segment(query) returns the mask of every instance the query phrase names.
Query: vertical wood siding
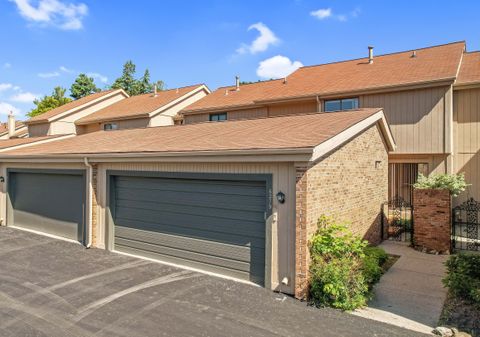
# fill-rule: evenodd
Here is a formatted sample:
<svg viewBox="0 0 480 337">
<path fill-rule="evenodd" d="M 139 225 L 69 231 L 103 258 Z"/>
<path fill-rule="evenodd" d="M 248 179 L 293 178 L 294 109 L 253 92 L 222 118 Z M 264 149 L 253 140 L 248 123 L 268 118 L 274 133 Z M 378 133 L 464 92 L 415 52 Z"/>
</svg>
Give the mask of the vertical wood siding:
<svg viewBox="0 0 480 337">
<path fill-rule="evenodd" d="M 360 107 L 378 107 L 383 108 L 390 126 L 397 145 L 396 153 L 445 153 L 445 109 L 447 109 L 445 102 L 446 95 L 450 94 L 449 87 L 442 87 L 376 94 L 364 95 L 360 97 Z"/>
<path fill-rule="evenodd" d="M 113 170 L 176 172 L 226 173 L 251 174 L 272 174 L 273 178 L 272 192 L 273 196 L 279 191 L 285 192 L 288 202 L 279 206 L 274 196 L 273 201 L 273 214 L 278 214 L 278 220 L 275 228 L 272 228 L 271 249 L 271 285 L 273 289 L 288 293 L 293 293 L 294 268 L 295 264 L 294 256 L 295 224 L 295 170 L 293 164 L 289 163 L 256 164 L 252 163 L 238 164 L 220 163 L 106 163 L 99 165 L 98 174 L 98 214 L 99 222 L 97 228 L 97 234 L 99 246 L 105 248 L 100 243 L 106 243 L 105 204 L 106 206 L 106 170 Z M 290 281 L 288 286 L 283 286 L 279 284 L 284 277 L 288 277 Z"/>
<path fill-rule="evenodd" d="M 454 199 L 454 204 L 458 204 L 470 197 L 480 200 L 480 110 L 480 88 L 475 89 L 459 90 L 454 92 L 454 106 L 453 110 L 454 128 L 454 167 L 456 172 L 465 174 L 466 181 L 471 184 L 464 193 Z"/>
</svg>

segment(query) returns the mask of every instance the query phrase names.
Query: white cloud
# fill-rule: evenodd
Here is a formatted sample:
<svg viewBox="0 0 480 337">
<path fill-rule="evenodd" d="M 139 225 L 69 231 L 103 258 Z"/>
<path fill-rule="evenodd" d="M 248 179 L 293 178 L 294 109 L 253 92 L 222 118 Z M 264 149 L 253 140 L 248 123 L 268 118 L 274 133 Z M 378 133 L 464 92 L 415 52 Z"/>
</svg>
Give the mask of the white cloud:
<svg viewBox="0 0 480 337">
<path fill-rule="evenodd" d="M 32 4 L 30 0 L 9 0 L 16 4 L 20 14 L 29 21 L 44 25 L 51 25 L 64 30 L 77 30 L 83 28 L 82 19 L 88 14 L 88 7 L 83 3 L 73 4 L 75 3 L 68 3 L 58 0 L 39 0 L 36 4 Z"/>
<path fill-rule="evenodd" d="M 319 9 L 315 11 L 310 12 L 310 15 L 315 17 L 319 19 L 320 20 L 322 20 L 332 16 L 332 12 L 331 8 L 327 8 L 323 9 Z"/>
<path fill-rule="evenodd" d="M 59 77 L 60 75 L 61 74 L 57 71 L 53 71 L 55 72 L 39 73 L 37 75 L 42 78 L 46 78 Z"/>
<path fill-rule="evenodd" d="M 266 51 L 269 47 L 273 45 L 277 45 L 281 40 L 263 23 L 259 22 L 260 23 L 252 24 L 248 29 L 249 31 L 254 29 L 258 31 L 260 34 L 250 45 L 242 44 L 242 46 L 237 49 L 237 53 L 242 54 L 249 52 L 252 54 L 257 54 L 255 53 Z"/>
<path fill-rule="evenodd" d="M 22 92 L 11 97 L 10 100 L 16 102 L 27 103 L 31 103 L 40 96 L 29 92 Z"/>
<path fill-rule="evenodd" d="M 3 91 L 13 88 L 13 85 L 9 83 L 0 83 L 0 91 Z"/>
<path fill-rule="evenodd" d="M 256 72 L 258 76 L 265 79 L 276 78 L 280 78 L 285 77 L 303 65 L 300 61 L 296 61 L 292 62 L 289 58 L 281 55 L 278 55 L 260 62 Z"/>
<path fill-rule="evenodd" d="M 86 75 L 95 79 L 97 79 L 101 82 L 103 83 L 107 83 L 109 78 L 101 74 L 92 72 L 94 73 L 87 73 Z"/>
<path fill-rule="evenodd" d="M 332 19 L 343 22 L 348 21 L 349 18 L 355 18 L 359 16 L 361 11 L 359 8 L 355 8 L 354 10 L 349 13 L 341 14 L 335 14 L 331 8 L 322 8 L 324 9 L 320 9 L 313 11 L 310 12 L 310 15 L 318 19 L 319 20 Z"/>
<path fill-rule="evenodd" d="M 65 67 L 65 66 L 61 66 L 60 65 L 59 70 L 66 73 L 72 73 L 75 71 L 73 70 Z"/>
<path fill-rule="evenodd" d="M 7 115 L 11 112 L 16 115 L 20 114 L 20 110 L 14 106 L 8 103 L 4 102 L 0 102 L 0 114 L 5 115 Z"/>
<path fill-rule="evenodd" d="M 10 67 L 13 66 L 9 63 L 7 62 L 3 64 L 3 68 L 6 69 L 12 68 Z"/>
</svg>

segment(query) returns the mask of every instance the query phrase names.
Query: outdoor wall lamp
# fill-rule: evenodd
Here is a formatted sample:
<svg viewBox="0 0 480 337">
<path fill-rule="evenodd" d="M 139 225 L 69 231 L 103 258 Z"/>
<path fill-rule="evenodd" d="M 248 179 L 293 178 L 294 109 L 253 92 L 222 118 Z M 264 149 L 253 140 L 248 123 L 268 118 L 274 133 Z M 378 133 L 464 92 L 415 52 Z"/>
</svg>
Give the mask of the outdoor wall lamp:
<svg viewBox="0 0 480 337">
<path fill-rule="evenodd" d="M 0 181 L 1 183 L 5 182 L 5 178 L 2 176 L 0 176 Z"/>
<path fill-rule="evenodd" d="M 285 195 L 284 193 L 280 191 L 280 193 L 279 191 L 276 195 L 277 201 L 281 204 L 285 203 Z"/>
</svg>

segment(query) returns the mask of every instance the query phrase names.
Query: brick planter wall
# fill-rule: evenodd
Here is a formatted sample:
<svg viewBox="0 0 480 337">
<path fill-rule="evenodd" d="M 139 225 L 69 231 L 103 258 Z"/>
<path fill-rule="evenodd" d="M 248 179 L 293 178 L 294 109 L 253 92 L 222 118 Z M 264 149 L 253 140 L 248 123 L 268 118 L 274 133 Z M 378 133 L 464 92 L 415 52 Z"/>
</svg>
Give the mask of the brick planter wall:
<svg viewBox="0 0 480 337">
<path fill-rule="evenodd" d="M 450 253 L 451 227 L 451 197 L 448 190 L 416 189 L 413 193 L 414 221 L 414 244 L 416 248 L 424 249 L 441 253 Z"/>
</svg>

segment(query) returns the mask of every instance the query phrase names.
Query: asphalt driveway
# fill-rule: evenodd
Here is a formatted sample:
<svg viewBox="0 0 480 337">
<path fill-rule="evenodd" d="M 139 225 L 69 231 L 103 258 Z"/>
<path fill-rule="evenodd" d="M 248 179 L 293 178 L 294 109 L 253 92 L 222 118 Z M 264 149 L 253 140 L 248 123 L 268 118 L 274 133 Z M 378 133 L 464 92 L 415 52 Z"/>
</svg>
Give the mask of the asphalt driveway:
<svg viewBox="0 0 480 337">
<path fill-rule="evenodd" d="M 316 309 L 292 298 L 257 287 L 143 260 L 120 255 L 97 249 L 85 249 L 79 245 L 0 226 L 0 336 L 173 336 L 357 336 L 425 336 L 417 333 L 330 309 Z"/>
</svg>

